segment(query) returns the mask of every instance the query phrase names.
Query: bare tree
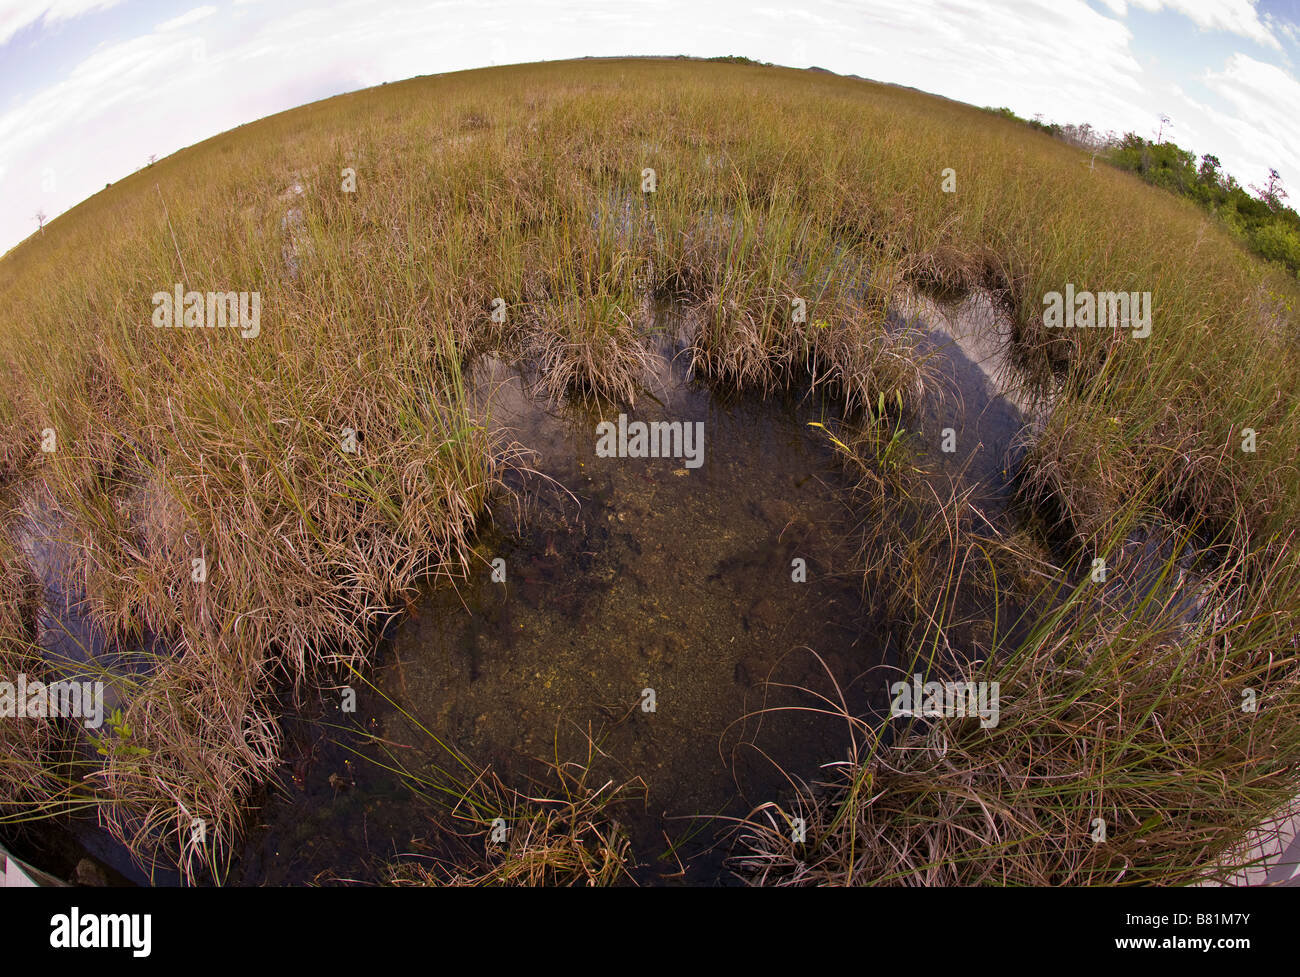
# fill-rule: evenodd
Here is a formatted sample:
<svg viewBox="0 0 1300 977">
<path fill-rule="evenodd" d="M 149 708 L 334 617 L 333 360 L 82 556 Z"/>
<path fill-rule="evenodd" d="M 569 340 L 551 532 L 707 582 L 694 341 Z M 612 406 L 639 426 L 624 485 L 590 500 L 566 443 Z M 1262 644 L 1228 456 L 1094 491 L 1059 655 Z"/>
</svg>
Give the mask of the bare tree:
<svg viewBox="0 0 1300 977">
<path fill-rule="evenodd" d="M 1271 168 L 1266 186 L 1261 188 L 1251 183 L 1250 188 L 1272 211 L 1280 210 L 1283 206 L 1283 202 L 1290 196 L 1282 187 L 1280 175 L 1275 168 Z"/>
<path fill-rule="evenodd" d="M 47 219 L 47 216 L 43 210 L 39 210 L 34 214 L 34 218 L 38 223 L 38 228 L 43 235 L 43 228 L 44 224 Z"/>
<path fill-rule="evenodd" d="M 1172 128 L 1172 120 L 1166 114 L 1162 113 L 1159 116 L 1160 125 L 1158 129 L 1156 143 L 1158 145 L 1162 143 L 1163 132 L 1163 128 L 1167 125 Z"/>
</svg>

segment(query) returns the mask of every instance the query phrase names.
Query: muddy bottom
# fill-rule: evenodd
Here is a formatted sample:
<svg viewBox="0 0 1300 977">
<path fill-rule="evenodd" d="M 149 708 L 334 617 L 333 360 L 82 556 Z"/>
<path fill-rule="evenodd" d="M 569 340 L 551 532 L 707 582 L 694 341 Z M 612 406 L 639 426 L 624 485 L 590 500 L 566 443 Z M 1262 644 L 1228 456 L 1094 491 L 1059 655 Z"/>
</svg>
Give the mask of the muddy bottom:
<svg viewBox="0 0 1300 977">
<path fill-rule="evenodd" d="M 456 589 L 443 585 L 425 594 L 414 617 L 401 628 L 376 684 L 418 722 L 513 781 L 542 775 L 529 758 L 583 760 L 590 740 L 601 748 L 593 770 L 600 776 L 645 782 L 646 808 L 632 823 L 639 849 L 652 849 L 701 827 L 691 821 L 721 814 L 737 816 L 776 796 L 786 782 L 782 770 L 804 778 L 845 751 L 845 723 L 791 707 L 818 707 L 814 693 L 838 698 L 837 687 L 857 713 L 867 710 L 885 678 L 869 674 L 884 658 L 884 633 L 866 622 L 854 566 L 856 526 L 844 503 L 847 486 L 823 438 L 806 423 L 821 416 L 795 405 L 745 400 L 720 405 L 665 354 L 657 358 L 656 384 L 626 413 L 627 423 L 665 421 L 701 424 L 705 443 L 696 458 L 599 457 L 596 430 L 601 420 L 618 424 L 619 409 L 545 411 L 529 394 L 526 379 L 494 370 L 493 418 L 533 451 L 537 475 L 521 479 L 522 512 L 497 511 L 497 526 L 476 550 L 480 565 Z M 400 740 L 419 742 L 416 728 L 394 709 L 381 719 L 386 732 Z"/>
</svg>

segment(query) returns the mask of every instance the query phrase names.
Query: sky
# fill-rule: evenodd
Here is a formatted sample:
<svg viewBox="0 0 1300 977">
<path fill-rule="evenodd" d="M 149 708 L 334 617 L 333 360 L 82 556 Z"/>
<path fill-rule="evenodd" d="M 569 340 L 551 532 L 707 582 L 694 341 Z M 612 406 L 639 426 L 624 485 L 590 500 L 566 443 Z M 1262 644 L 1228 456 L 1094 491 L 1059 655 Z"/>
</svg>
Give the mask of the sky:
<svg viewBox="0 0 1300 977">
<path fill-rule="evenodd" d="M 1155 137 L 1161 113 L 1171 118 L 1163 135 L 1198 154 L 1213 152 L 1243 185 L 1262 184 L 1273 167 L 1300 202 L 1300 0 L 819 0 L 743 3 L 730 0 L 495 0 L 428 2 L 409 0 L 217 0 L 204 4 L 158 0 L 0 0 L 0 253 L 37 231 L 36 212 L 51 218 L 149 162 L 237 125 L 320 98 L 409 77 L 493 65 L 590 56 L 646 55 L 737 55 L 798 68 L 819 67 L 920 89 L 981 106 L 1006 106 L 1023 116 Z"/>
</svg>

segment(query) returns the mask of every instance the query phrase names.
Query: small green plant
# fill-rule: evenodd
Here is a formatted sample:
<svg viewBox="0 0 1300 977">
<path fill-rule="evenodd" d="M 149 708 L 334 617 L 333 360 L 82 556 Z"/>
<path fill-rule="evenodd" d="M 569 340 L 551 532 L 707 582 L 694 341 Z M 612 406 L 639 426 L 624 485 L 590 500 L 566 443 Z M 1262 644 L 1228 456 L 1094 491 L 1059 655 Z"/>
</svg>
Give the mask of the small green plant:
<svg viewBox="0 0 1300 977">
<path fill-rule="evenodd" d="M 874 410 L 868 405 L 866 430 L 869 434 L 867 440 L 875 447 L 868 458 L 874 457 L 876 468 L 881 471 L 897 472 L 900 467 L 903 442 L 907 432 L 902 422 L 904 402 L 901 392 L 895 391 L 894 402 L 897 406 L 898 418 L 886 441 L 884 434 L 889 431 L 889 418 L 886 412 L 887 399 L 883 392 L 879 393 Z M 860 464 L 863 457 L 861 450 L 854 447 L 835 434 L 823 422 L 811 421 L 806 426 L 821 429 L 836 449 L 845 457 Z"/>
<path fill-rule="evenodd" d="M 907 432 L 902 423 L 903 400 L 901 392 L 895 391 L 895 401 L 897 405 L 898 417 L 888 441 L 881 442 L 877 454 L 877 461 L 881 469 L 889 471 L 897 471 L 899 464 L 903 439 Z M 873 424 L 888 423 L 886 411 L 886 396 L 882 391 L 878 396 L 876 410 L 869 412 Z"/>
<path fill-rule="evenodd" d="M 96 748 L 98 753 L 104 756 L 147 756 L 150 750 L 133 742 L 133 729 L 126 721 L 120 707 L 113 710 L 107 720 L 107 731 L 98 737 Z"/>
</svg>

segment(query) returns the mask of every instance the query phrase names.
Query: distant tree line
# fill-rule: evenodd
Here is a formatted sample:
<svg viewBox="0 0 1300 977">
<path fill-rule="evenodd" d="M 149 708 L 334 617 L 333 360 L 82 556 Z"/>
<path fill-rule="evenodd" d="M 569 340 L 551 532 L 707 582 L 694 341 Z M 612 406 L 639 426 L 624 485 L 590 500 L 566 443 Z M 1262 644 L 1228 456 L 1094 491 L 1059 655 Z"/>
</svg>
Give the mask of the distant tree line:
<svg viewBox="0 0 1300 977">
<path fill-rule="evenodd" d="M 1268 260 L 1278 262 L 1300 278 L 1300 214 L 1284 204 L 1288 197 L 1276 169 L 1271 169 L 1263 186 L 1241 187 L 1234 177 L 1222 171 L 1219 158 L 1207 153 L 1198 160 L 1194 154 L 1168 141 L 1152 141 L 1131 132 L 1119 137 L 1112 132 L 1102 135 L 1089 125 L 1065 125 L 1021 118 L 1007 108 L 985 110 L 1024 124 L 1089 151 L 1114 166 L 1134 173 L 1150 184 L 1191 199 L 1221 219 L 1251 250 Z"/>
</svg>

